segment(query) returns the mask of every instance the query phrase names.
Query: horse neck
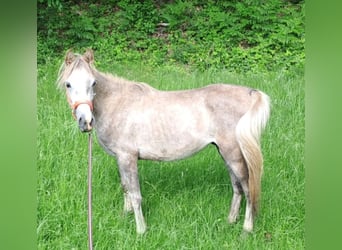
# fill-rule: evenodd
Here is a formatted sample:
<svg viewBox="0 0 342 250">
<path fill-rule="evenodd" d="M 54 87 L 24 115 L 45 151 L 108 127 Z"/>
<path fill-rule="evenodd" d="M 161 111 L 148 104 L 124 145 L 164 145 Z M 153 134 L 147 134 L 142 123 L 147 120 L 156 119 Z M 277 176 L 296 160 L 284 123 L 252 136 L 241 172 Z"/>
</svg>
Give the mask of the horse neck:
<svg viewBox="0 0 342 250">
<path fill-rule="evenodd" d="M 122 98 L 125 98 L 127 92 L 132 82 L 119 77 L 114 76 L 110 74 L 96 71 L 94 73 L 97 83 L 94 88 L 95 94 L 93 102 L 94 102 L 94 106 L 95 116 L 100 115 L 102 112 L 103 107 L 112 108 L 118 105 L 122 100 Z M 110 102 L 110 106 L 106 106 L 109 104 Z"/>
<path fill-rule="evenodd" d="M 94 73 L 97 80 L 97 84 L 95 85 L 94 108 L 96 112 L 96 106 L 100 107 L 99 109 L 103 108 L 101 107 L 113 108 L 113 106 L 118 106 L 123 103 L 130 103 L 140 99 L 142 96 L 147 95 L 152 92 L 156 90 L 149 85 L 144 83 L 131 81 L 127 80 L 123 78 L 114 76 L 110 74 L 99 72 L 98 71 Z M 99 114 L 102 110 L 97 110 Z M 111 107 L 107 106 L 110 102 Z"/>
<path fill-rule="evenodd" d="M 130 81 L 126 79 L 112 75 L 113 74 L 104 73 L 96 71 L 95 73 L 95 77 L 98 83 L 95 87 L 96 96 L 94 97 L 105 98 L 109 96 L 112 98 L 119 97 L 128 93 L 132 95 L 136 92 L 138 93 L 146 91 L 147 92 L 155 89 L 146 83 Z"/>
</svg>

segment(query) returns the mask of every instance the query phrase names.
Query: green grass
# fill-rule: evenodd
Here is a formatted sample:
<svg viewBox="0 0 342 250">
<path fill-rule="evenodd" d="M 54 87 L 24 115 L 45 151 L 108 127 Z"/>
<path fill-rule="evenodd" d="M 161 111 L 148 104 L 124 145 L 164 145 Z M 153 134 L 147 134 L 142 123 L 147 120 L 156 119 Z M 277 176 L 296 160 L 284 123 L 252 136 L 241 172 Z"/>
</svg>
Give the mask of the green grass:
<svg viewBox="0 0 342 250">
<path fill-rule="evenodd" d="M 93 228 L 95 249 L 304 249 L 304 243 L 304 135 L 304 78 L 302 72 L 236 75 L 225 71 L 190 72 L 180 67 L 149 68 L 145 66 L 107 65 L 100 70 L 114 72 L 129 79 L 146 82 L 160 89 L 172 89 L 191 88 L 215 82 L 234 83 L 259 88 L 270 95 L 272 102 L 272 112 L 270 121 L 262 138 L 262 145 L 264 156 L 264 173 L 262 184 L 263 188 L 260 213 L 256 220 L 254 233 L 247 235 L 241 234 L 244 214 L 244 202 L 240 214 L 240 219 L 236 225 L 227 224 L 227 216 L 232 195 L 232 190 L 226 169 L 215 148 L 210 146 L 190 159 L 173 162 L 161 162 L 139 161 L 139 171 L 143 197 L 143 210 L 148 226 L 148 232 L 142 236 L 136 235 L 133 215 L 123 216 L 123 199 L 115 160 L 104 152 L 95 141 L 93 152 Z M 37 145 L 38 197 L 37 226 L 38 249 L 87 249 L 87 135 L 80 133 L 73 119 L 64 95 L 57 90 L 54 84 L 59 64 L 53 61 L 46 65 L 40 65 L 38 69 L 38 132 Z"/>
</svg>

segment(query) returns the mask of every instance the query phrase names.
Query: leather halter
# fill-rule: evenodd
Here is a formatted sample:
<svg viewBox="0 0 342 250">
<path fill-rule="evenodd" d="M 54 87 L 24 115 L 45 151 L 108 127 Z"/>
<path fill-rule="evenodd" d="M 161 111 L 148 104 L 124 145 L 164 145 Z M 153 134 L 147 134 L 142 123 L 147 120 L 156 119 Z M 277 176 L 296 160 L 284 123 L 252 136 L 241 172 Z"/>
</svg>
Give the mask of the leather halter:
<svg viewBox="0 0 342 250">
<path fill-rule="evenodd" d="M 77 119 L 76 116 L 75 112 L 79 105 L 83 104 L 87 104 L 90 108 L 91 111 L 93 111 L 93 105 L 92 101 L 86 100 L 77 101 L 74 103 L 73 104 L 69 96 L 67 95 L 68 102 L 72 110 L 72 115 L 75 120 Z"/>
</svg>

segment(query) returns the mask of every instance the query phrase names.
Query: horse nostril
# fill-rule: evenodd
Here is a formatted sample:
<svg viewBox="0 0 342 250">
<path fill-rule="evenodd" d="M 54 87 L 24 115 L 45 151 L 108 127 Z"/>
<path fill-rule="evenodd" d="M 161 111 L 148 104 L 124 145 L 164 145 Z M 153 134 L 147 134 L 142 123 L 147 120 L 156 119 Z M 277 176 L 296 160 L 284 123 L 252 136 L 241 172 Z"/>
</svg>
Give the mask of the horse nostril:
<svg viewBox="0 0 342 250">
<path fill-rule="evenodd" d="M 90 121 L 88 120 L 83 116 L 82 116 L 78 118 L 78 123 L 79 127 L 82 132 L 88 132 L 92 130 L 94 122 L 94 118 L 92 117 Z"/>
<path fill-rule="evenodd" d="M 80 127 L 82 127 L 86 126 L 86 121 L 82 115 L 78 120 L 78 123 Z"/>
</svg>

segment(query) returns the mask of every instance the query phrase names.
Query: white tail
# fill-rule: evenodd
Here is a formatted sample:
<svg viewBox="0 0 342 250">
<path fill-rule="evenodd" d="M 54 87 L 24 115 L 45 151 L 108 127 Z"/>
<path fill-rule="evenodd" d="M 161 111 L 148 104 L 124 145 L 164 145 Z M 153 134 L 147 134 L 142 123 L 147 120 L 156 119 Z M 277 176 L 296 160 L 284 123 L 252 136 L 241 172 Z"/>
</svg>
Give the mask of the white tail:
<svg viewBox="0 0 342 250">
<path fill-rule="evenodd" d="M 270 115 L 270 101 L 268 96 L 264 93 L 260 91 L 252 91 L 251 93 L 254 99 L 252 106 L 246 114 L 241 117 L 236 127 L 236 134 L 239 145 L 247 165 L 249 175 L 248 180 L 249 197 L 254 215 L 257 211 L 261 190 L 261 178 L 263 170 L 263 159 L 260 144 L 260 137 L 262 132 L 265 127 Z"/>
</svg>

